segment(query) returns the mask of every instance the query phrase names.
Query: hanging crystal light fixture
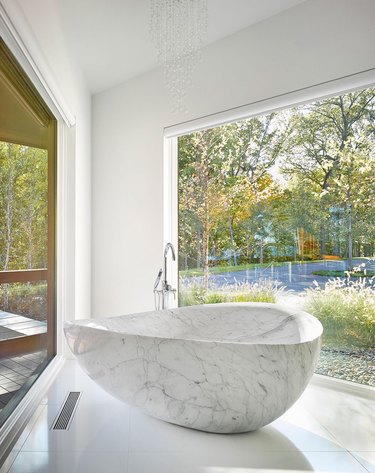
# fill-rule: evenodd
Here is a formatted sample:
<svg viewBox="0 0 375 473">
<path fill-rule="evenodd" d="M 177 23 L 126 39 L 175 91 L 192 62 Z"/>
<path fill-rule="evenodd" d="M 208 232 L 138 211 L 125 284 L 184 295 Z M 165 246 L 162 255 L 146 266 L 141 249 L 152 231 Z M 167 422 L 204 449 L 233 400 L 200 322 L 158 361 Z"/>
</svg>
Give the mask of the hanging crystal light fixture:
<svg viewBox="0 0 375 473">
<path fill-rule="evenodd" d="M 158 63 L 164 67 L 166 85 L 171 95 L 176 112 L 186 111 L 185 98 L 187 90 L 192 84 L 192 72 L 200 58 L 201 47 L 203 38 L 207 30 L 207 0 L 151 0 L 151 21 L 150 28 L 152 38 L 156 45 L 158 56 Z"/>
</svg>

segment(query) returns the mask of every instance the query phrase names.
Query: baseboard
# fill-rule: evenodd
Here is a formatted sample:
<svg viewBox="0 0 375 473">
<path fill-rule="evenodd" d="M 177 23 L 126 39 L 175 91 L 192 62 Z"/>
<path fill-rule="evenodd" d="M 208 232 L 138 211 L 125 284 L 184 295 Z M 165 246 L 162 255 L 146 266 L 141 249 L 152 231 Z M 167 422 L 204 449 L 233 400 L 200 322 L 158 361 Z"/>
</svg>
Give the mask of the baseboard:
<svg viewBox="0 0 375 473">
<path fill-rule="evenodd" d="M 370 386 L 352 382 L 324 375 L 314 374 L 311 381 L 311 385 L 323 388 L 330 389 L 342 392 L 346 394 L 353 395 L 368 399 L 374 401 L 375 397 L 375 387 Z"/>
<path fill-rule="evenodd" d="M 47 366 L 32 386 L 13 412 L 0 429 L 0 444 L 1 448 L 0 461 L 0 466 L 1 466 L 19 436 L 27 424 L 41 400 L 46 391 L 65 362 L 65 358 L 61 356 L 55 356 L 54 358 Z"/>
</svg>

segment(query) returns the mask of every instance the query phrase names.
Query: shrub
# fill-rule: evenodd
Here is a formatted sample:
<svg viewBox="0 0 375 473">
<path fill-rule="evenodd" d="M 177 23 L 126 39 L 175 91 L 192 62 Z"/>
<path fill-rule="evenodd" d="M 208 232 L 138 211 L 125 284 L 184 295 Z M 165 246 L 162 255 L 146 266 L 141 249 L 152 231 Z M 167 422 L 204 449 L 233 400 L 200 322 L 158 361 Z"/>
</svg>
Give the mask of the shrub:
<svg viewBox="0 0 375 473">
<path fill-rule="evenodd" d="M 38 282 L 36 283 L 20 283 L 4 284 L 0 285 L 0 309 L 5 311 L 41 321 L 45 321 L 47 318 L 47 283 L 43 282 Z M 7 287 L 7 304 L 5 304 L 6 298 L 6 285 Z"/>
<path fill-rule="evenodd" d="M 322 322 L 324 329 L 324 343 L 332 346 L 366 348 L 375 348 L 375 298 L 374 277 L 370 280 L 363 278 L 354 281 L 349 278 L 345 280 L 341 279 L 336 279 L 330 280 L 325 284 L 324 288 L 320 288 L 315 281 L 315 288 L 305 289 L 306 296 L 305 309 L 314 315 Z"/>
<path fill-rule="evenodd" d="M 183 288 L 181 287 L 179 291 L 179 306 L 187 306 L 201 304 L 205 304 L 206 293 L 205 289 L 197 283 L 194 283 L 188 286 Z"/>
<path fill-rule="evenodd" d="M 278 297 L 284 292 L 285 288 L 284 286 L 281 286 L 279 282 L 271 280 L 265 280 L 257 282 L 237 284 L 233 286 L 233 290 L 229 293 L 229 298 L 231 302 L 262 302 L 275 303 Z"/>
<path fill-rule="evenodd" d="M 179 296 L 179 305 L 184 306 L 200 304 L 207 304 L 227 302 L 268 302 L 275 303 L 278 296 L 285 291 L 285 287 L 281 287 L 279 282 L 268 280 L 251 283 L 237 283 L 234 285 L 224 285 L 218 290 L 205 290 L 199 283 L 195 281 L 191 284 L 187 283 L 181 285 Z"/>
<path fill-rule="evenodd" d="M 219 303 L 228 302 L 228 296 L 226 293 L 219 291 L 216 292 L 212 291 L 207 291 L 205 295 L 204 302 L 206 304 L 212 304 Z"/>
</svg>

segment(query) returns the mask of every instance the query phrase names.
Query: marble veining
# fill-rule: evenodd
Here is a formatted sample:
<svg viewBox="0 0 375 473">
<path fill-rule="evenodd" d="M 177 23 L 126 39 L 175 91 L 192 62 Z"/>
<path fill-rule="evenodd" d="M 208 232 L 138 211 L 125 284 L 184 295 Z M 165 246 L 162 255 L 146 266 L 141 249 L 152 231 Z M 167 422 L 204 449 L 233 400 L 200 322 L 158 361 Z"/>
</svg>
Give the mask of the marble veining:
<svg viewBox="0 0 375 473">
<path fill-rule="evenodd" d="M 231 433 L 255 430 L 273 421 L 285 412 L 300 396 L 310 380 L 318 360 L 321 343 L 322 327 L 319 321 L 311 315 L 294 308 L 264 303 L 233 303 L 196 306 L 134 314 L 117 317 L 66 322 L 64 330 L 68 344 L 86 373 L 109 393 L 157 418 L 187 427 L 210 432 Z"/>
</svg>

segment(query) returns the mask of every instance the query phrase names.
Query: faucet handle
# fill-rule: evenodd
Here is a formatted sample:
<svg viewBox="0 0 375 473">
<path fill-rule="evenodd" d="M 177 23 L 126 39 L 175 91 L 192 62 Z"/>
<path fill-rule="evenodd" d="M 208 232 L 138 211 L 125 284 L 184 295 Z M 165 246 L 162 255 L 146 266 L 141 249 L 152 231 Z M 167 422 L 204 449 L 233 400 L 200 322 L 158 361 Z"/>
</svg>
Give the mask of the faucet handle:
<svg viewBox="0 0 375 473">
<path fill-rule="evenodd" d="M 161 279 L 162 274 L 163 272 L 162 268 L 160 268 L 154 284 L 154 291 L 156 290 L 158 286 Z"/>
</svg>

